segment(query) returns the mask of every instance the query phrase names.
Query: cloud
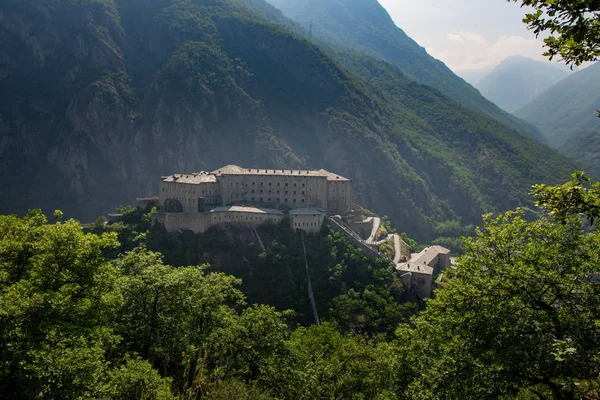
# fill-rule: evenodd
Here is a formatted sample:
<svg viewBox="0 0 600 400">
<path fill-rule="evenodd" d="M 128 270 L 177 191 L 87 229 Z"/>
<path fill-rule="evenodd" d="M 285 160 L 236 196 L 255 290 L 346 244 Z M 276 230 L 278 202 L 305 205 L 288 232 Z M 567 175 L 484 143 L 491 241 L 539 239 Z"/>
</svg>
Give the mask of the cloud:
<svg viewBox="0 0 600 400">
<path fill-rule="evenodd" d="M 524 14 L 529 10 L 516 3 L 498 0 L 378 0 L 387 9 L 398 26 L 414 39 L 432 55 L 445 63 L 458 74 L 473 83 L 477 81 L 497 64 L 507 57 L 517 55 L 543 60 L 543 41 L 535 37 L 522 21 Z"/>
<path fill-rule="evenodd" d="M 461 44 L 468 43 L 486 44 L 486 38 L 481 34 L 469 32 L 459 32 L 457 33 L 451 33 L 447 35 L 447 40 L 457 42 Z"/>
<path fill-rule="evenodd" d="M 446 63 L 453 71 L 469 80 L 475 80 L 482 76 L 506 58 L 515 55 L 519 55 L 540 60 L 546 60 L 542 55 L 543 50 L 541 41 L 534 38 L 525 38 L 517 35 L 505 36 L 500 36 L 490 41 L 482 33 L 458 31 L 447 34 L 445 39 L 439 40 L 434 47 L 425 46 L 430 54 Z"/>
</svg>

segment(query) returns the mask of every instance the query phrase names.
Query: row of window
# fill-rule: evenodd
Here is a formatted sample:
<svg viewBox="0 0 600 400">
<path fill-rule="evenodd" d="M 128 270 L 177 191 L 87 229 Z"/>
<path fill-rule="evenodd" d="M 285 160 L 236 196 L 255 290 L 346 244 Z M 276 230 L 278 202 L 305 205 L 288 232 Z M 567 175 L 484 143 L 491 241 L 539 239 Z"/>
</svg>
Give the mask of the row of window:
<svg viewBox="0 0 600 400">
<path fill-rule="evenodd" d="M 192 222 L 197 222 L 195 221 L 187 220 L 183 220 L 177 219 L 179 220 L 172 221 L 172 224 L 179 225 L 183 225 L 188 224 Z"/>
<path fill-rule="evenodd" d="M 213 195 L 217 195 L 219 191 L 215 190 L 207 190 L 209 191 L 203 190 L 202 189 L 201 194 L 205 195 L 206 194 Z M 175 190 L 176 193 L 190 193 L 194 195 L 196 195 L 196 190 Z M 162 190 L 164 192 L 167 190 L 163 187 Z"/>
<path fill-rule="evenodd" d="M 252 182 L 251 185 L 252 186 L 256 186 L 256 182 Z M 279 188 L 281 184 L 279 182 L 275 185 Z M 264 186 L 264 182 L 260 182 L 260 185 L 258 186 Z M 289 186 L 289 183 L 285 183 L 284 186 L 287 187 Z M 272 182 L 270 182 L 269 181 L 268 186 L 272 186 Z M 295 183 L 294 182 L 293 187 L 297 187 L 297 183 Z M 301 184 L 301 187 L 305 187 L 305 183 Z M 248 183 L 244 186 L 248 187 Z M 230 186 L 233 186 L 233 183 L 231 183 Z M 236 183 L 236 186 L 238 186 L 238 183 Z"/>
<path fill-rule="evenodd" d="M 305 222 L 301 223 L 300 222 L 296 222 L 295 224 L 294 222 L 294 227 L 298 227 L 296 228 L 303 227 L 314 227 L 318 226 L 316 222 L 314 223 L 309 223 Z"/>
<path fill-rule="evenodd" d="M 252 196 L 251 201 L 257 201 L 263 202 L 266 200 L 262 197 L 258 198 L 258 201 L 257 198 Z M 285 198 L 287 199 L 284 199 L 284 203 L 287 204 L 289 203 L 289 199 Z M 280 203 L 280 198 L 276 198 L 275 201 L 276 203 Z M 273 200 L 273 198 L 268 198 L 267 202 L 272 202 Z M 293 199 L 292 201 L 293 203 L 297 203 L 297 199 Z M 305 199 L 301 199 L 301 203 L 305 203 Z"/>
<path fill-rule="evenodd" d="M 245 216 L 233 215 L 229 215 L 225 214 L 227 215 L 215 217 L 217 218 L 214 218 L 219 221 L 225 221 L 229 220 L 230 221 L 234 220 L 239 221 L 277 221 L 277 218 L 274 217 L 256 216 L 249 215 Z"/>
<path fill-rule="evenodd" d="M 262 190 L 260 190 L 259 194 L 263 194 L 265 192 Z M 293 191 L 293 195 L 297 195 L 297 191 Z M 268 194 L 272 194 L 272 190 L 270 190 L 269 189 Z M 277 189 L 276 194 L 280 194 L 280 191 L 278 190 Z M 285 191 L 285 194 L 288 195 L 289 193 L 289 191 Z M 302 191 L 301 194 L 304 195 L 305 195 L 305 191 Z M 255 190 L 252 190 L 253 195 L 255 192 Z"/>
</svg>

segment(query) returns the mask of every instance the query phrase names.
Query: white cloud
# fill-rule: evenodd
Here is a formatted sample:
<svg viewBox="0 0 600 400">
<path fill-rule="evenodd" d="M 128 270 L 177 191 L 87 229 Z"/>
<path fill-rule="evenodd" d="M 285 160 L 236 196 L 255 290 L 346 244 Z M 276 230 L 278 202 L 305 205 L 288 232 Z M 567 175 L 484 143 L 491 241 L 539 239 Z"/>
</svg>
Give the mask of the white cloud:
<svg viewBox="0 0 600 400">
<path fill-rule="evenodd" d="M 518 4 L 500 0 L 378 0 L 388 11 L 398 26 L 431 54 L 445 63 L 458 74 L 474 84 L 507 56 L 519 55 L 540 60 L 546 60 L 543 56 L 543 41 L 535 37 L 522 22 L 522 18 L 528 10 L 521 8 Z"/>
<path fill-rule="evenodd" d="M 540 60 L 546 60 L 542 55 L 543 50 L 541 42 L 534 38 L 528 39 L 517 35 L 507 36 L 500 36 L 490 42 L 482 33 L 458 31 L 450 33 L 444 38 L 440 38 L 435 47 L 426 47 L 431 55 L 445 62 L 453 71 L 471 81 L 475 80 L 489 71 L 506 58 L 515 55 L 519 55 Z"/>
</svg>

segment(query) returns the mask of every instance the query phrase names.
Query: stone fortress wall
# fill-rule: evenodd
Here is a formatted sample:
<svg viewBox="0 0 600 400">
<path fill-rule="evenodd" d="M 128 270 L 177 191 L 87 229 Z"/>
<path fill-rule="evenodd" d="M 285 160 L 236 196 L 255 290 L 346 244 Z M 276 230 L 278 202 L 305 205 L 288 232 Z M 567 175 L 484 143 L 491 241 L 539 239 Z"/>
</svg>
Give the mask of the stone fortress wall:
<svg viewBox="0 0 600 400">
<path fill-rule="evenodd" d="M 221 181 L 223 204 L 231 204 L 239 202 L 255 202 L 271 204 L 282 204 L 292 208 L 318 207 L 328 209 L 328 181 L 326 176 L 316 176 L 308 174 L 304 174 L 300 171 L 296 174 L 291 173 L 287 174 L 266 170 L 252 170 L 256 173 L 248 174 L 221 175 L 218 180 Z"/>
<path fill-rule="evenodd" d="M 184 229 L 202 233 L 214 224 L 230 222 L 247 222 L 253 224 L 265 218 L 265 213 L 278 220 L 284 217 L 271 213 L 275 207 L 300 211 L 290 214 L 292 227 L 310 232 L 317 232 L 321 229 L 326 215 L 345 215 L 352 212 L 352 182 L 348 179 L 325 170 L 249 169 L 231 165 L 212 172 L 202 172 L 191 174 L 175 174 L 161 178 L 158 200 L 162 211 L 155 219 L 165 224 L 167 230 Z M 217 212 L 218 207 L 238 206 L 237 211 L 232 210 Z M 220 214 L 212 217 L 203 217 L 193 214 L 207 214 L 205 213 Z M 246 208 L 240 209 L 243 204 Z"/>
<path fill-rule="evenodd" d="M 290 217 L 290 224 L 293 229 L 305 231 L 309 233 L 317 233 L 320 231 L 325 220 L 325 211 L 321 209 L 311 208 L 305 209 L 298 209 L 290 211 L 289 215 Z"/>
<path fill-rule="evenodd" d="M 158 213 L 153 216 L 153 220 L 162 223 L 168 232 L 183 230 L 188 230 L 196 232 L 203 232 L 212 226 L 210 214 L 204 213 L 194 213 L 187 212 L 183 213 Z"/>
<path fill-rule="evenodd" d="M 177 174 L 161 178 L 159 192 L 160 205 L 164 205 L 169 200 L 175 200 L 181 203 L 184 212 L 198 212 L 199 205 L 212 206 L 224 206 L 242 203 L 281 204 L 293 209 L 312 207 L 324 208 L 331 215 L 344 215 L 352 212 L 352 182 L 348 179 L 324 170 L 319 171 L 248 169 L 235 166 L 228 166 L 215 171 L 190 174 Z"/>
<path fill-rule="evenodd" d="M 396 271 L 409 290 L 421 298 L 428 297 L 432 294 L 433 278 L 450 265 L 449 250 L 436 246 L 430 247 L 417 254 L 413 254 L 408 262 L 400 262 L 401 249 L 399 235 L 393 234 L 378 242 L 373 237 L 380 224 L 380 217 L 363 218 L 363 208 L 353 203 L 352 181 L 339 175 L 323 170 L 249 169 L 231 165 L 215 171 L 172 175 L 161 178 L 158 201 L 161 211 L 153 216 L 154 220 L 163 224 L 168 231 L 190 230 L 201 234 L 211 227 L 222 224 L 240 223 L 255 227 L 269 221 L 278 222 L 288 219 L 292 228 L 310 233 L 318 233 L 326 221 L 333 230 L 339 232 L 364 252 L 367 256 L 377 258 L 382 257 L 377 247 L 388 240 L 394 240 Z"/>
<path fill-rule="evenodd" d="M 201 233 L 209 229 L 210 227 L 228 223 L 243 223 L 252 226 L 259 226 L 269 221 L 275 223 L 282 222 L 285 218 L 285 214 L 278 210 L 261 209 L 250 207 L 220 207 L 208 212 L 200 212 L 192 213 L 188 212 L 180 213 L 158 213 L 154 216 L 154 220 L 163 224 L 167 231 L 189 230 L 194 232 Z"/>
<path fill-rule="evenodd" d="M 254 226 L 258 226 L 266 222 L 278 223 L 285 219 L 285 214 L 279 210 L 273 209 L 262 209 L 251 207 L 244 207 L 233 206 L 229 207 L 218 207 L 209 212 L 211 225 L 217 225 L 225 223 L 246 223 Z"/>
</svg>

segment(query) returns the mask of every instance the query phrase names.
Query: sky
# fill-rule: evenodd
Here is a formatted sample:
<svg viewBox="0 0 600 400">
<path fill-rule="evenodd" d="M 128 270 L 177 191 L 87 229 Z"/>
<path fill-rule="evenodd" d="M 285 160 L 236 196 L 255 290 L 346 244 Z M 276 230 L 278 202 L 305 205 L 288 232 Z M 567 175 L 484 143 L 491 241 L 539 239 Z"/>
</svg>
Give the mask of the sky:
<svg viewBox="0 0 600 400">
<path fill-rule="evenodd" d="M 505 0 L 379 0 L 400 28 L 427 50 L 429 54 L 441 60 L 457 74 L 474 85 L 504 59 L 513 55 L 520 55 L 546 62 L 550 62 L 540 54 L 544 52 L 542 39 L 537 39 L 522 21 L 526 11 L 517 3 L 510 3 Z M 558 68 L 565 68 L 560 63 L 552 62 Z"/>
</svg>

